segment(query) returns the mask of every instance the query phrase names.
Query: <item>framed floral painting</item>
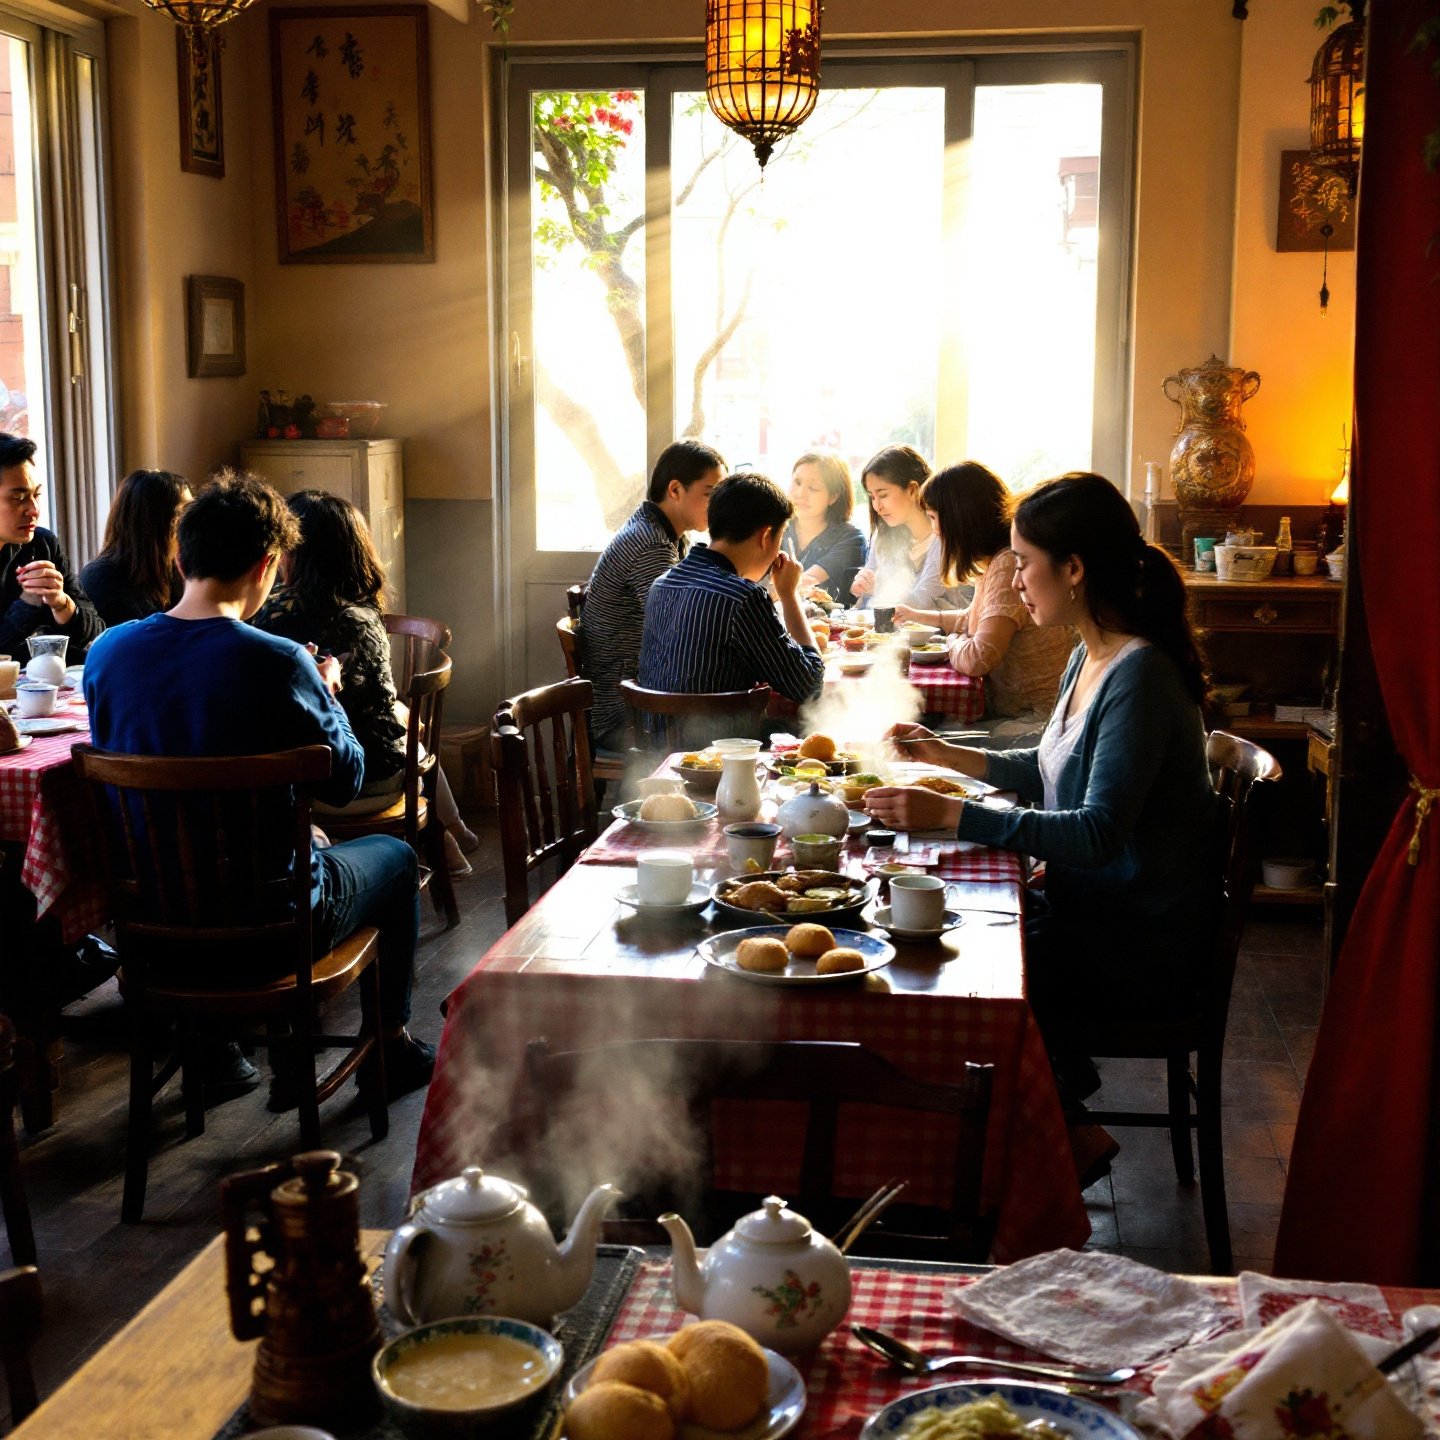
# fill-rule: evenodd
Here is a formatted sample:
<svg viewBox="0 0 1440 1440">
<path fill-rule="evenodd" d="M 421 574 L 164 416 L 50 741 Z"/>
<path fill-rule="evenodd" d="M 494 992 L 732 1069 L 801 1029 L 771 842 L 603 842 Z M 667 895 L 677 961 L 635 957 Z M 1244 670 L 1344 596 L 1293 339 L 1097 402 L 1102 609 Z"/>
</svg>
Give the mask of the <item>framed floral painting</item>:
<svg viewBox="0 0 1440 1440">
<path fill-rule="evenodd" d="M 224 177 L 223 120 L 221 93 L 221 40 L 212 31 L 196 46 L 187 31 L 176 29 L 180 117 L 181 165 L 183 171 L 220 178 Z"/>
<path fill-rule="evenodd" d="M 285 8 L 270 11 L 279 256 L 281 263 L 423 263 L 435 260 L 429 144 L 428 8 L 412 5 L 357 9 Z"/>
</svg>

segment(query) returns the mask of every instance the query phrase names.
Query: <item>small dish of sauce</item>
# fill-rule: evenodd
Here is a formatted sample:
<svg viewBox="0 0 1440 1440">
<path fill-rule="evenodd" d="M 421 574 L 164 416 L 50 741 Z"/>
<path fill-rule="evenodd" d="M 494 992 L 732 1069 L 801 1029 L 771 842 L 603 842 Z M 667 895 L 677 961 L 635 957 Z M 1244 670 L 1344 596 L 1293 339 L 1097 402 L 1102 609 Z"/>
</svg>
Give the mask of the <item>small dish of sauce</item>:
<svg viewBox="0 0 1440 1440">
<path fill-rule="evenodd" d="M 453 1333 L 440 1335 L 406 1348 L 391 1361 L 384 1373 L 384 1383 L 399 1399 L 426 1409 L 461 1411 L 488 1409 L 520 1400 L 547 1384 L 549 1372 L 544 1356 L 532 1347 L 502 1335 Z"/>
</svg>

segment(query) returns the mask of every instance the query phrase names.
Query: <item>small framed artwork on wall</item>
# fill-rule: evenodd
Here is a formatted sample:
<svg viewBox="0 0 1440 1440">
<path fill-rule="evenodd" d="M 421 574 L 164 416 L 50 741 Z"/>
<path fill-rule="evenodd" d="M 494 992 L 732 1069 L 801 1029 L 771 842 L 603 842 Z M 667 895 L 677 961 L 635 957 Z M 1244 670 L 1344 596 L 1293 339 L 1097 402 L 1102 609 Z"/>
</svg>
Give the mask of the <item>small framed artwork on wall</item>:
<svg viewBox="0 0 1440 1440">
<path fill-rule="evenodd" d="M 194 275 L 187 277 L 187 356 L 189 377 L 238 376 L 245 374 L 244 284 L 237 280 L 215 276 Z"/>
<path fill-rule="evenodd" d="M 1314 164 L 1307 150 L 1283 150 L 1281 154 L 1276 251 L 1345 251 L 1355 249 L 1355 200 L 1349 193 L 1345 180 L 1334 172 Z"/>
<path fill-rule="evenodd" d="M 435 260 L 430 151 L 428 8 L 422 5 L 380 5 L 363 8 L 283 8 L 270 11 L 279 258 L 282 263 L 423 263 Z"/>
<path fill-rule="evenodd" d="M 194 44 L 187 31 L 176 30 L 178 64 L 181 166 L 184 171 L 220 178 L 224 177 L 223 118 L 221 88 L 221 40 L 212 32 Z"/>
</svg>

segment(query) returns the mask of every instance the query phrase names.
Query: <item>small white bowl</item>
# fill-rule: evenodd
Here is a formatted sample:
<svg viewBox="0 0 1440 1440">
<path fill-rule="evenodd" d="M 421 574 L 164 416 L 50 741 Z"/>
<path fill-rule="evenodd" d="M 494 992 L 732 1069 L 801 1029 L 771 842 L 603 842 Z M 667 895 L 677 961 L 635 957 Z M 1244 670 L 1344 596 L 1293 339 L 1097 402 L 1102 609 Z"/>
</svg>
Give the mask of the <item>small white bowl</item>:
<svg viewBox="0 0 1440 1440">
<path fill-rule="evenodd" d="M 1235 582 L 1264 580 L 1270 576 L 1274 566 L 1277 548 L 1273 546 L 1224 544 L 1215 547 L 1218 580 Z"/>
<path fill-rule="evenodd" d="M 930 626 L 905 624 L 900 631 L 911 650 L 920 647 L 940 638 L 941 632 L 938 628 Z"/>
<path fill-rule="evenodd" d="M 1312 860 L 1301 857 L 1278 857 L 1262 861 L 1262 878 L 1265 885 L 1271 889 L 1289 890 L 1302 889 L 1313 882 L 1315 865 Z"/>
</svg>

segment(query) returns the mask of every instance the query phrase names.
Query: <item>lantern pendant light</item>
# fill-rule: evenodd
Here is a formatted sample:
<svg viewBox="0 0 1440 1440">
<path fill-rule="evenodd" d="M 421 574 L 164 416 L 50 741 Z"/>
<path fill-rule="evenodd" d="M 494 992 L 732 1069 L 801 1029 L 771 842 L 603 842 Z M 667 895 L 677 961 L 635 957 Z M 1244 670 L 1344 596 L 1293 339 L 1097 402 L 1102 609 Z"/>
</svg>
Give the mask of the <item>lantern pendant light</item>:
<svg viewBox="0 0 1440 1440">
<path fill-rule="evenodd" d="M 777 141 L 794 132 L 813 111 L 818 94 L 820 72 L 821 0 L 707 0 L 706 43 L 707 95 L 711 110 L 722 122 L 753 143 L 762 171 Z"/>
<path fill-rule="evenodd" d="M 1351 18 L 1328 36 L 1316 54 L 1309 79 L 1310 105 L 1311 162 L 1343 176 L 1352 198 L 1356 194 L 1365 116 L 1364 47 L 1365 43 L 1364 0 L 1347 0 Z"/>
<path fill-rule="evenodd" d="M 199 60 L 206 55 L 210 36 L 216 27 L 250 7 L 255 0 L 143 0 L 148 7 L 166 14 L 186 33 L 193 55 Z"/>
</svg>

